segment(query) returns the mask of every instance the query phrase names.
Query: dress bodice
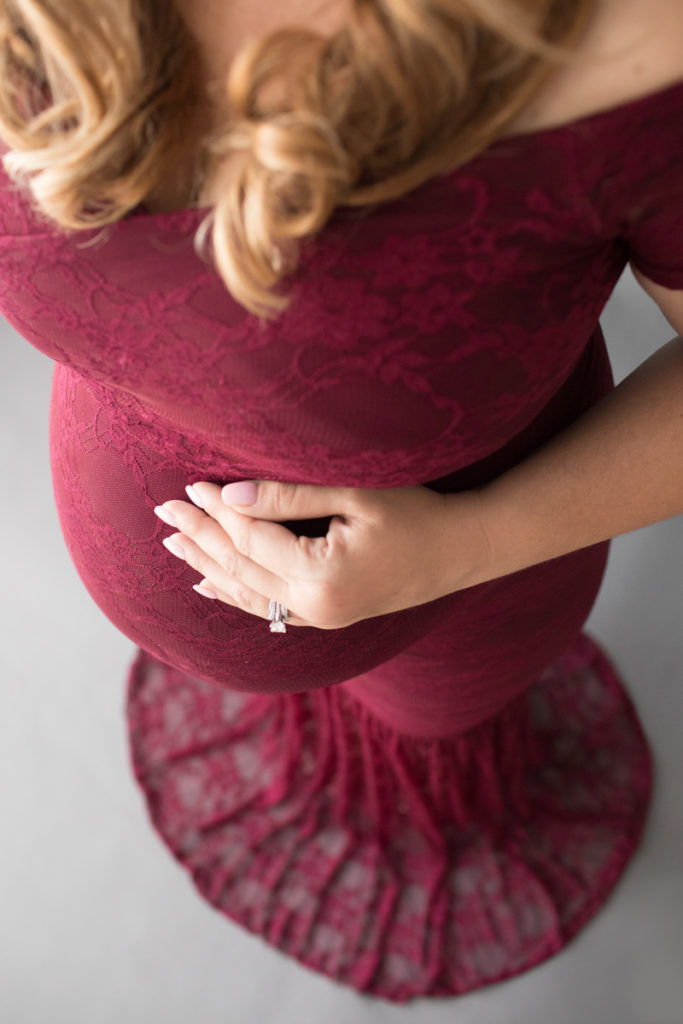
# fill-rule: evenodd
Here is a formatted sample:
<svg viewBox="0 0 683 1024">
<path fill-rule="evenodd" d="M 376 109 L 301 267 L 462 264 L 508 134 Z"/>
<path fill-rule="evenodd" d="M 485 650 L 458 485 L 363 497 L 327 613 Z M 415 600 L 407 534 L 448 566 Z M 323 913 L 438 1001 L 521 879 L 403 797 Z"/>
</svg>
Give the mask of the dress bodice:
<svg viewBox="0 0 683 1024">
<path fill-rule="evenodd" d="M 22 192 L 0 181 L 0 310 L 27 339 L 51 357 L 84 374 L 104 401 L 112 397 L 132 432 L 175 451 L 188 447 L 212 457 L 219 477 L 228 469 L 284 479 L 381 487 L 434 480 L 487 458 L 525 429 L 553 401 L 595 332 L 601 312 L 628 259 L 665 286 L 683 288 L 683 177 L 679 171 L 683 148 L 683 81 L 656 93 L 558 128 L 504 138 L 458 171 L 436 178 L 404 198 L 362 214 L 340 209 L 325 232 L 305 247 L 290 310 L 266 327 L 233 300 L 214 271 L 194 250 L 193 237 L 205 210 L 150 214 L 141 209 L 106 231 L 65 235 L 38 218 Z M 558 407 L 558 420 L 548 428 L 557 430 L 567 413 Z"/>
<path fill-rule="evenodd" d="M 425 483 L 447 492 L 479 486 L 510 468 L 578 417 L 613 385 L 598 318 L 628 259 L 665 287 L 683 287 L 683 86 L 682 81 L 656 94 L 558 128 L 502 139 L 464 167 L 430 181 L 402 199 L 362 213 L 340 209 L 322 235 L 306 244 L 289 311 L 265 327 L 231 298 L 217 274 L 194 250 L 193 238 L 204 211 L 150 214 L 141 209 L 105 231 L 66 235 L 38 217 L 22 191 L 0 181 L 0 310 L 25 338 L 57 362 L 51 417 L 53 482 L 62 526 L 71 555 L 91 595 L 117 626 L 143 648 L 170 664 L 232 688 L 266 692 L 314 689 L 359 676 L 395 656 L 444 623 L 479 623 L 485 637 L 502 621 L 515 621 L 515 639 L 548 660 L 539 636 L 558 644 L 586 617 L 604 565 L 605 551 L 573 555 L 412 608 L 335 630 L 292 629 L 279 639 L 275 667 L 272 639 L 262 621 L 224 604 L 217 608 L 191 591 L 197 575 L 164 551 L 154 505 L 185 496 L 184 485 L 200 479 L 222 482 L 250 478 L 357 487 L 384 487 Z M 503 672 L 484 696 L 493 708 L 526 679 L 521 661 L 515 679 Z M 454 706 L 447 687 L 428 713 L 441 729 L 441 708 Z M 391 697 L 416 718 L 409 688 Z"/>
</svg>

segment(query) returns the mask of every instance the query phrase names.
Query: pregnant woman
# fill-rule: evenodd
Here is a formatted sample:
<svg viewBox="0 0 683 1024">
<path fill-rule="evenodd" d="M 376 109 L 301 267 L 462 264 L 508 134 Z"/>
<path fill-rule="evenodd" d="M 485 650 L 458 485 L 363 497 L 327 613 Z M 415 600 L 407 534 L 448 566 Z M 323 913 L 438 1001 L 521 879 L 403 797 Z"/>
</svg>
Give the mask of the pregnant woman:
<svg viewBox="0 0 683 1024">
<path fill-rule="evenodd" d="M 213 907 L 303 964 L 357 989 L 392 1000 L 460 994 L 523 972 L 561 950 L 604 903 L 638 844 L 651 792 L 650 757 L 635 711 L 603 652 L 581 629 L 599 592 L 610 537 L 683 512 L 683 341 L 674 338 L 615 389 L 598 318 L 627 263 L 677 331 L 683 332 L 683 11 L 677 0 L 302 0 L 174 0 L 0 0 L 0 124 L 5 167 L 0 188 L 0 310 L 28 341 L 56 361 L 50 425 L 54 490 L 68 550 L 95 602 L 141 649 L 130 674 L 127 709 L 133 767 L 159 835 Z"/>
</svg>

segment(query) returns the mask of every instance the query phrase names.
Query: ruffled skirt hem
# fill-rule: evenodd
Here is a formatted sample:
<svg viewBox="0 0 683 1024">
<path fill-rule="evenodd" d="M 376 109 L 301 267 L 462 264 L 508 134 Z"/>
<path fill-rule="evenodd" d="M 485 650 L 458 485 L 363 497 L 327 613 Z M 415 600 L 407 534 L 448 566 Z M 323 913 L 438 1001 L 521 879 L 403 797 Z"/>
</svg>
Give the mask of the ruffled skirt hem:
<svg viewBox="0 0 683 1024">
<path fill-rule="evenodd" d="M 192 879 L 199 893 L 218 911 L 305 966 L 364 993 L 403 1003 L 415 997 L 451 997 L 520 974 L 560 951 L 604 903 L 638 845 L 648 807 L 652 781 L 649 749 L 631 703 L 611 666 L 594 641 L 582 634 L 536 682 L 492 719 L 456 738 L 424 740 L 398 734 L 337 686 L 299 694 L 255 695 L 227 690 L 177 671 L 141 651 L 131 670 L 126 708 L 132 765 L 155 830 Z"/>
</svg>

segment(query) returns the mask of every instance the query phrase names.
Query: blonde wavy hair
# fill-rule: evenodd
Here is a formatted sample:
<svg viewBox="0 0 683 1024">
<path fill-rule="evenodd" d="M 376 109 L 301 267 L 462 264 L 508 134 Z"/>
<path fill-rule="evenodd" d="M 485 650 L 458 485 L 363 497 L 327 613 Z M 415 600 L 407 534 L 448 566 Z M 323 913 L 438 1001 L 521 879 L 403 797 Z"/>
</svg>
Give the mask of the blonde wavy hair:
<svg viewBox="0 0 683 1024">
<path fill-rule="evenodd" d="M 187 168 L 188 139 L 195 137 L 201 103 L 200 58 L 193 38 L 171 0 L 0 0 L 0 135 L 10 149 L 4 164 L 13 178 L 28 187 L 40 212 L 65 229 L 93 228 L 117 221 L 154 194 L 174 166 L 181 203 L 195 203 L 208 167 L 228 154 L 239 154 L 238 169 L 200 227 L 198 249 L 210 249 L 217 269 L 237 303 L 267 320 L 290 304 L 279 285 L 298 266 L 302 241 L 322 231 L 338 206 L 363 207 L 399 198 L 436 175 L 450 173 L 495 142 L 559 64 L 571 60 L 597 0 L 351 0 L 344 26 L 331 37 L 297 26 L 279 30 L 242 50 L 232 63 L 226 84 L 230 122 L 198 139 L 196 166 Z"/>
</svg>

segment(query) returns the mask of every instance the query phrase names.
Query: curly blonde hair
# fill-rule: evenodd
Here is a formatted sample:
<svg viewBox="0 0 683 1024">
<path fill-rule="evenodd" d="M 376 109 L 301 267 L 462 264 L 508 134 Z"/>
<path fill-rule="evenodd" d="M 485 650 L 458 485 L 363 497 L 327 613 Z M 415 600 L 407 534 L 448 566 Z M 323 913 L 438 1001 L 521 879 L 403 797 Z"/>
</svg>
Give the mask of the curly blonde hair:
<svg viewBox="0 0 683 1024">
<path fill-rule="evenodd" d="M 67 230 L 101 226 L 119 220 L 151 196 L 173 167 L 178 168 L 178 190 L 188 203 L 196 199 L 206 167 L 228 154 L 239 154 L 238 169 L 200 227 L 198 247 L 208 240 L 217 269 L 235 300 L 259 317 L 271 318 L 290 303 L 278 286 L 298 265 L 302 241 L 321 232 L 338 206 L 369 206 L 399 198 L 436 175 L 453 171 L 495 142 L 561 62 L 570 61 L 593 13 L 596 0 L 351 0 L 343 28 L 327 37 L 303 27 L 281 29 L 246 47 L 232 62 L 226 85 L 231 121 L 198 141 L 196 166 L 186 173 L 186 153 L 201 102 L 199 59 L 195 42 L 171 0 L 0 0 L 0 135 L 11 150 L 4 160 L 8 173 L 28 187 L 40 212 Z"/>
</svg>

